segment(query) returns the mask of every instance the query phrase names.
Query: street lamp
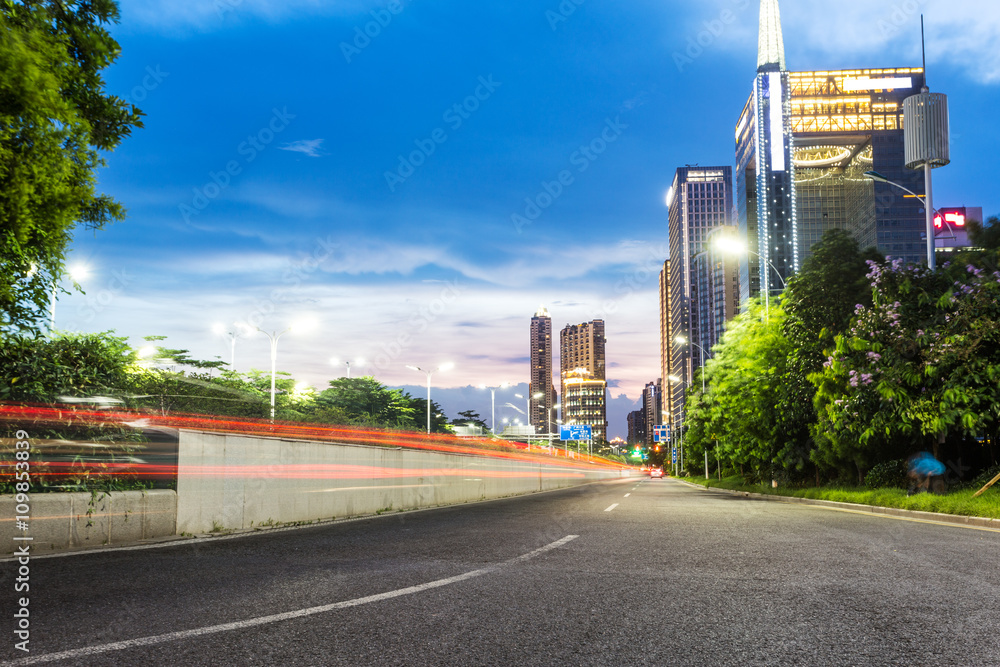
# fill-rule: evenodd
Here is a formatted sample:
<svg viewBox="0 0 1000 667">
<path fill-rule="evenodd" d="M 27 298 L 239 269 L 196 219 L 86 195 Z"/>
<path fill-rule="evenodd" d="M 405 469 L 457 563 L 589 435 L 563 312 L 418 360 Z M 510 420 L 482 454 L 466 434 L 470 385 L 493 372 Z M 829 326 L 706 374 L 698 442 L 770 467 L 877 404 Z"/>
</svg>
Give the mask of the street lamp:
<svg viewBox="0 0 1000 667">
<path fill-rule="evenodd" d="M 270 418 L 273 423 L 275 416 L 275 402 L 276 390 L 275 385 L 276 369 L 277 347 L 278 341 L 282 335 L 294 330 L 301 332 L 308 331 L 314 327 L 315 323 L 307 320 L 293 324 L 281 332 L 267 332 L 259 327 L 255 327 L 256 331 L 264 334 L 269 338 L 271 347 L 271 379 L 270 402 Z"/>
<path fill-rule="evenodd" d="M 432 370 L 425 370 L 417 366 L 409 365 L 406 368 L 416 371 L 425 373 L 427 378 L 427 434 L 429 435 L 431 431 L 431 378 L 434 372 L 449 370 L 454 367 L 454 363 L 446 363 Z"/>
<path fill-rule="evenodd" d="M 868 171 L 863 174 L 874 181 L 886 183 L 902 190 L 910 194 L 923 204 L 927 216 L 926 231 L 927 257 L 928 267 L 933 271 L 936 267 L 935 244 L 933 228 L 933 215 L 938 212 L 928 203 L 927 197 L 918 194 L 902 185 L 893 181 L 876 171 Z M 929 167 L 926 172 L 929 174 Z"/>
<path fill-rule="evenodd" d="M 495 436 L 495 394 L 496 390 L 509 387 L 511 383 L 505 382 L 496 387 L 491 387 L 484 384 L 480 385 L 480 389 L 489 389 L 491 393 L 491 431 Z"/>
<path fill-rule="evenodd" d="M 745 253 L 756 256 L 759 259 L 767 263 L 777 276 L 781 284 L 783 290 L 786 286 L 786 283 L 780 272 L 773 263 L 756 252 L 748 248 L 739 240 L 725 237 L 721 237 L 715 241 L 715 247 L 722 252 L 733 254 L 741 254 Z M 770 271 L 765 272 L 765 284 L 764 288 L 765 296 L 765 308 L 766 316 L 769 316 Z"/>
<path fill-rule="evenodd" d="M 337 358 L 331 358 L 330 363 L 335 366 L 340 365 L 340 363 L 345 363 L 347 370 L 347 374 L 346 376 L 349 380 L 351 377 L 351 362 L 349 361 L 340 362 Z M 359 366 L 364 365 L 365 360 L 360 358 L 355 361 L 355 364 Z"/>
<path fill-rule="evenodd" d="M 221 324 L 215 324 L 212 328 L 213 333 L 226 337 L 230 341 L 231 349 L 231 356 L 230 369 L 235 371 L 235 354 L 236 340 L 241 337 L 238 331 L 227 331 L 225 326 Z"/>
<path fill-rule="evenodd" d="M 74 283 L 76 284 L 85 279 L 89 274 L 89 267 L 81 264 L 73 267 L 69 267 L 67 274 Z M 50 311 L 50 335 L 55 329 L 55 313 L 59 279 L 53 277 Z"/>
<path fill-rule="evenodd" d="M 676 342 L 681 345 L 689 344 L 699 349 L 700 353 L 700 362 L 702 385 L 702 394 L 705 394 L 705 384 L 704 371 L 705 355 L 708 354 L 702 346 L 689 340 L 682 335 L 678 335 L 675 339 Z"/>
</svg>

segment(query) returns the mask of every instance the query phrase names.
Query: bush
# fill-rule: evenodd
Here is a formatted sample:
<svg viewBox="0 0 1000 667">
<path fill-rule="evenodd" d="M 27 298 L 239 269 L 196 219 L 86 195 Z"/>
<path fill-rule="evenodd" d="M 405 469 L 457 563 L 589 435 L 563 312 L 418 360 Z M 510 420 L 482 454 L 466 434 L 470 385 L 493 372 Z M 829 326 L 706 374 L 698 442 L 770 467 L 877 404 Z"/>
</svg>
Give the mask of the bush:
<svg viewBox="0 0 1000 667">
<path fill-rule="evenodd" d="M 1000 466 L 993 466 L 982 473 L 971 481 L 968 485 L 969 488 L 974 491 L 978 491 L 1000 473 Z M 1000 488 L 1000 482 L 997 482 L 992 488 Z"/>
<path fill-rule="evenodd" d="M 865 486 L 869 488 L 906 488 L 908 484 L 907 473 L 907 464 L 906 460 L 900 459 L 884 462 L 876 465 L 872 467 L 865 477 Z"/>
</svg>

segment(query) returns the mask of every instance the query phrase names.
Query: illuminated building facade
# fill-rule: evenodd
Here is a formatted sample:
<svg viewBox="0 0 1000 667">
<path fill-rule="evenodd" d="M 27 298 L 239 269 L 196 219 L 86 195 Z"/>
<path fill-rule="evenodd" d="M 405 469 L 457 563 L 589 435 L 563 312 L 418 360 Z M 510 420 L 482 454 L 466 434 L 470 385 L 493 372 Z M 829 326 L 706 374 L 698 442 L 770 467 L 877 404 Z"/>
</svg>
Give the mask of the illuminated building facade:
<svg viewBox="0 0 1000 667">
<path fill-rule="evenodd" d="M 670 259 L 664 261 L 664 265 L 659 275 L 660 346 L 661 377 L 666 389 L 660 392 L 662 424 L 671 424 L 673 410 L 671 386 L 671 377 L 676 375 L 673 368 L 672 345 L 673 336 L 671 330 Z"/>
<path fill-rule="evenodd" d="M 713 281 L 717 267 L 735 277 L 735 260 L 717 258 L 710 243 L 716 235 L 730 226 L 732 207 L 732 168 L 728 166 L 686 167 L 677 169 L 667 198 L 668 212 L 669 262 L 664 266 L 670 281 L 661 285 L 661 311 L 666 313 L 666 321 L 661 317 L 661 365 L 666 371 L 663 377 L 669 397 L 664 399 L 669 411 L 665 417 L 671 425 L 682 422 L 685 389 L 700 366 L 701 354 L 692 354 L 695 346 L 677 342 L 678 335 L 708 350 L 717 342 L 722 330 L 721 326 L 716 327 L 715 292 L 716 285 L 734 285 L 723 280 Z M 738 301 L 738 292 L 730 292 L 730 302 Z M 680 381 L 670 381 L 671 376 L 679 377 Z"/>
<path fill-rule="evenodd" d="M 656 382 L 651 382 L 646 385 L 643 392 L 642 401 L 643 441 L 648 444 L 652 444 L 655 430 L 654 427 L 662 424 L 661 401 L 662 382 L 659 380 Z"/>
<path fill-rule="evenodd" d="M 786 70 L 778 0 L 762 0 L 760 11 L 758 65 L 753 92 L 737 124 L 736 181 L 740 235 L 745 239 L 750 252 L 741 262 L 739 279 L 744 298 L 748 299 L 764 288 L 775 294 L 780 293 L 781 283 L 797 271 L 800 262 L 791 125 L 791 94 L 789 74 Z"/>
<path fill-rule="evenodd" d="M 531 371 L 529 389 L 529 424 L 535 427 L 537 433 L 549 433 L 551 424 L 554 432 L 555 415 L 550 412 L 558 402 L 552 375 L 553 357 L 552 322 L 547 310 L 542 306 L 531 320 L 530 339 L 530 355 Z M 538 399 L 533 397 L 539 392 L 545 395 Z"/>
<path fill-rule="evenodd" d="M 888 183 L 872 181 L 863 174 L 872 170 L 915 192 L 923 192 L 923 173 L 904 167 L 903 99 L 918 93 L 925 82 L 922 68 L 893 68 L 798 72 L 785 70 L 777 0 L 764 0 L 761 4 L 761 25 L 757 80 L 736 127 L 736 204 L 739 232 L 752 252 L 742 259 L 739 277 L 742 303 L 769 287 L 771 297 L 781 292 L 782 282 L 795 272 L 827 230 L 836 228 L 848 230 L 863 248 L 876 247 L 882 254 L 916 263 L 923 260 L 925 224 L 922 203 Z M 778 108 L 770 99 L 780 83 L 783 109 L 780 126 Z"/>
<path fill-rule="evenodd" d="M 605 324 L 602 319 L 576 325 L 568 325 L 560 331 L 561 409 L 563 424 L 591 424 L 594 441 L 605 441 L 607 433 L 606 404 L 606 389 Z"/>
</svg>

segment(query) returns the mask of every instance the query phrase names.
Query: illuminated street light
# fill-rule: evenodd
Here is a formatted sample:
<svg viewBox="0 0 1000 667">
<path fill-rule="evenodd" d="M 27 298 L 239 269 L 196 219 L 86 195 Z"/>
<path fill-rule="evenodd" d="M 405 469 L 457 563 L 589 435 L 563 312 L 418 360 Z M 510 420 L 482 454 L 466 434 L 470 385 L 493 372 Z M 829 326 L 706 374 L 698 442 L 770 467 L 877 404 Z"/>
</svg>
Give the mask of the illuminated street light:
<svg viewBox="0 0 1000 667">
<path fill-rule="evenodd" d="M 491 431 L 495 436 L 495 394 L 496 390 L 509 387 L 511 383 L 505 382 L 496 387 L 491 387 L 484 384 L 480 385 L 480 389 L 489 389 L 491 393 Z"/>
<path fill-rule="evenodd" d="M 702 395 L 705 395 L 705 382 L 704 371 L 705 355 L 707 354 L 704 348 L 698 344 L 694 343 L 690 341 L 682 335 L 678 335 L 674 341 L 683 346 L 684 345 L 689 344 L 699 349 L 700 351 L 700 363 L 702 386 Z"/>
<path fill-rule="evenodd" d="M 86 279 L 90 272 L 90 268 L 85 265 L 79 264 L 68 268 L 66 275 L 72 280 L 75 285 Z M 59 280 L 53 278 L 50 312 L 50 335 L 55 329 L 55 315 L 57 295 Z"/>
<path fill-rule="evenodd" d="M 723 236 L 717 239 L 714 243 L 715 248 L 720 251 L 729 254 L 750 254 L 767 263 L 777 276 L 782 285 L 782 289 L 786 288 L 786 283 L 777 267 L 769 260 L 766 259 L 758 253 L 748 248 L 739 240 Z M 768 270 L 765 274 L 765 309 L 766 317 L 769 317 L 770 274 Z"/>
<path fill-rule="evenodd" d="M 271 380 L 270 403 L 270 416 L 272 423 L 275 417 L 275 402 L 276 390 L 275 385 L 276 369 L 277 347 L 278 341 L 282 335 L 294 330 L 303 333 L 308 331 L 315 327 L 315 322 L 310 320 L 303 320 L 292 325 L 280 332 L 268 332 L 256 326 L 255 330 L 266 335 L 269 338 L 271 346 Z M 248 329 L 247 325 L 241 325 Z"/>
<path fill-rule="evenodd" d="M 434 373 L 440 371 L 446 371 L 453 368 L 454 364 L 449 362 L 444 364 L 433 370 L 425 370 L 417 366 L 409 365 L 406 368 L 416 371 L 425 373 L 427 378 L 427 434 L 430 434 L 431 430 L 431 378 Z"/>
</svg>

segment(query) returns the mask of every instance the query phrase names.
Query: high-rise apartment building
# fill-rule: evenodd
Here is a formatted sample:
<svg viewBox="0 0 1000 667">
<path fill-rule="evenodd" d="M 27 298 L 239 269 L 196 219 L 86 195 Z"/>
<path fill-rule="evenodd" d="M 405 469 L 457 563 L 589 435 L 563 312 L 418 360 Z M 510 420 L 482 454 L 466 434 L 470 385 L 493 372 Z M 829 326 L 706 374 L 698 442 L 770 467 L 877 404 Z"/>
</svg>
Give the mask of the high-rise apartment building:
<svg viewBox="0 0 1000 667">
<path fill-rule="evenodd" d="M 670 260 L 667 259 L 659 276 L 660 345 L 661 377 L 664 388 L 660 395 L 661 403 L 661 417 L 664 424 L 672 424 L 673 407 L 672 394 L 670 386 L 675 376 L 673 367 L 672 348 L 673 336 L 671 330 Z"/>
<path fill-rule="evenodd" d="M 918 193 L 923 191 L 923 173 L 904 167 L 903 99 L 920 92 L 925 80 L 922 68 L 891 68 L 798 72 L 786 72 L 777 0 L 762 0 L 758 70 L 754 91 L 745 105 L 736 127 L 736 207 L 740 233 L 751 252 L 742 259 L 739 278 L 744 302 L 767 286 L 771 297 L 781 292 L 783 283 L 811 253 L 811 248 L 829 228 L 848 229 L 863 248 L 875 246 L 884 254 L 910 262 L 923 261 L 925 222 L 922 203 L 890 185 L 864 177 L 866 171 L 874 171 Z M 781 124 L 771 89 L 779 85 L 782 102 Z"/>
<path fill-rule="evenodd" d="M 560 341 L 561 394 L 562 420 L 564 424 L 588 424 L 592 426 L 594 441 L 605 441 L 607 434 L 606 403 L 606 389 L 605 324 L 603 320 L 595 320 L 584 324 L 568 325 L 561 330 Z"/>
<path fill-rule="evenodd" d="M 557 402 L 557 398 L 552 375 L 553 363 L 553 355 L 552 324 L 550 315 L 544 307 L 540 307 L 531 321 L 530 340 L 530 355 L 531 371 L 529 389 L 529 424 L 535 427 L 535 433 L 557 432 L 555 425 L 556 416 L 552 412 Z M 540 392 L 543 396 L 535 398 Z"/>
<path fill-rule="evenodd" d="M 644 441 L 649 444 L 652 444 L 654 438 L 655 426 L 662 424 L 661 399 L 662 383 L 659 379 L 657 382 L 651 382 L 646 385 L 643 392 L 642 401 L 642 406 Z"/>
<path fill-rule="evenodd" d="M 722 327 L 716 325 L 718 313 L 722 311 L 725 322 L 726 301 L 736 302 L 739 292 L 733 292 L 735 285 L 734 260 L 721 255 L 711 243 L 720 235 L 731 233 L 732 191 L 732 169 L 728 166 L 711 167 L 686 167 L 677 169 L 668 196 L 668 231 L 670 256 L 665 268 L 670 280 L 661 285 L 661 311 L 666 313 L 666 322 L 661 322 L 661 366 L 666 369 L 663 379 L 668 397 L 664 399 L 669 408 L 668 423 L 676 424 L 682 421 L 685 388 L 691 383 L 704 354 L 692 352 L 700 347 L 710 351 L 721 335 Z M 682 337 L 688 342 L 678 342 L 678 337 Z"/>
</svg>

